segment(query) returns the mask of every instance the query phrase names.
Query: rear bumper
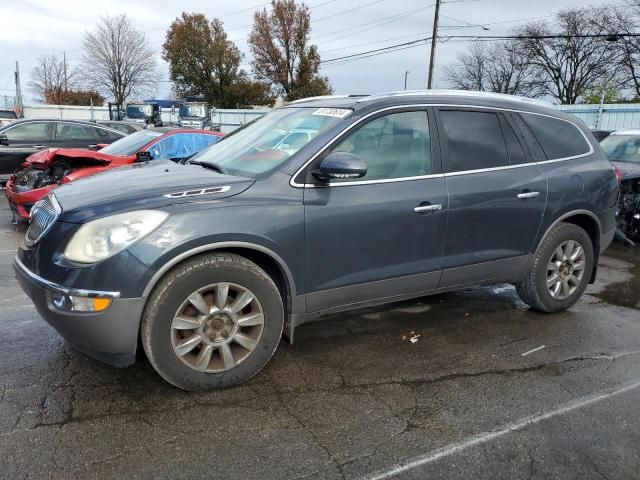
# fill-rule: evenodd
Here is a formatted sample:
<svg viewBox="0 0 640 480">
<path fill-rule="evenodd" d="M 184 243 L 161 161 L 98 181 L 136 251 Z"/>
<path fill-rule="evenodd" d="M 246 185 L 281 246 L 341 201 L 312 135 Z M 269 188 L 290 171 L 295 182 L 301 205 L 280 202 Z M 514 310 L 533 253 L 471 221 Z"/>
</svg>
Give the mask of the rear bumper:
<svg viewBox="0 0 640 480">
<path fill-rule="evenodd" d="M 615 227 L 609 231 L 605 233 L 600 236 L 600 253 L 604 252 L 610 245 L 615 237 L 616 229 Z"/>
<path fill-rule="evenodd" d="M 20 286 L 31 299 L 41 317 L 58 331 L 74 348 L 95 359 L 116 366 L 128 366 L 135 362 L 139 325 L 145 302 L 145 298 L 119 298 L 118 292 L 101 292 L 73 289 L 51 283 L 28 270 L 16 257 L 12 263 Z M 60 293 L 83 296 L 98 296 L 114 298 L 111 304 L 104 312 L 84 313 L 62 311 L 53 306 L 52 297 L 54 293 Z"/>
</svg>

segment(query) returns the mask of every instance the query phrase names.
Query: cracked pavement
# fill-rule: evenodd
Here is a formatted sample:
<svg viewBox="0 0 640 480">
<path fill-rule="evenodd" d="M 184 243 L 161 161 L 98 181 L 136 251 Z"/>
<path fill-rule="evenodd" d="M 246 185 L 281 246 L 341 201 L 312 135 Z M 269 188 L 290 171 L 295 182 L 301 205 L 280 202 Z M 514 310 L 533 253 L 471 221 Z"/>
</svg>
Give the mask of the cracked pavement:
<svg viewBox="0 0 640 480">
<path fill-rule="evenodd" d="M 267 368 L 241 387 L 204 394 L 181 392 L 163 381 L 144 359 L 128 369 L 110 368 L 74 352 L 39 316 L 16 284 L 11 266 L 12 252 L 25 231 L 12 225 L 4 197 L 0 202 L 0 423 L 0 478 L 103 479 L 107 478 L 356 479 L 397 474 L 397 478 L 492 479 L 640 478 L 640 388 L 618 389 L 640 381 L 640 251 L 615 244 L 602 259 L 599 279 L 575 307 L 557 316 L 532 312 L 518 300 L 513 288 L 506 285 L 476 288 L 337 315 L 298 328 L 294 346 L 283 343 Z M 600 392 L 620 392 L 594 401 L 575 403 Z M 411 468 L 405 465 L 423 459 Z"/>
</svg>

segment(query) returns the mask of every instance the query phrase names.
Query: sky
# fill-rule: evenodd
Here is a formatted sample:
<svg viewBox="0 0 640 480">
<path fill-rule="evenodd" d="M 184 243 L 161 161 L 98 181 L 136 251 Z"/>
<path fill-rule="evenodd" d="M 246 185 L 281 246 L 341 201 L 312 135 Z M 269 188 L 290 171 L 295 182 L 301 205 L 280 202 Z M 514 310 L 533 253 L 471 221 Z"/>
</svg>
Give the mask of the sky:
<svg viewBox="0 0 640 480">
<path fill-rule="evenodd" d="M 0 108 L 3 95 L 14 95 L 14 62 L 19 61 L 22 80 L 23 95 L 27 104 L 35 101 L 28 87 L 30 73 L 39 55 L 65 53 L 70 67 L 79 64 L 82 51 L 81 45 L 84 32 L 92 29 L 102 15 L 128 14 L 137 28 L 144 32 L 156 53 L 158 64 L 156 98 L 170 98 L 168 65 L 161 58 L 161 49 L 168 26 L 182 11 L 205 14 L 209 18 L 217 17 L 223 22 L 228 35 L 245 55 L 243 62 L 246 69 L 250 69 L 250 54 L 247 41 L 256 8 L 264 8 L 265 0 L 208 1 L 204 0 L 96 0 L 1 0 L 0 16 L 3 20 L 2 47 L 0 51 Z M 431 36 L 435 0 L 305 0 L 311 10 L 311 43 L 318 45 L 322 61 Z M 584 0 L 444 0 L 441 7 L 440 35 L 507 35 L 510 29 L 531 20 L 550 21 L 553 14 L 562 8 L 588 6 Z M 336 94 L 378 93 L 403 89 L 406 70 L 408 90 L 426 88 L 429 52 L 429 44 L 359 60 L 323 66 L 321 73 L 328 76 Z M 469 42 L 459 39 L 444 39 L 437 44 L 436 56 L 435 87 L 447 88 L 442 67 L 455 61 L 456 53 L 467 50 Z M 610 2 L 619 4 L 620 0 Z"/>
</svg>

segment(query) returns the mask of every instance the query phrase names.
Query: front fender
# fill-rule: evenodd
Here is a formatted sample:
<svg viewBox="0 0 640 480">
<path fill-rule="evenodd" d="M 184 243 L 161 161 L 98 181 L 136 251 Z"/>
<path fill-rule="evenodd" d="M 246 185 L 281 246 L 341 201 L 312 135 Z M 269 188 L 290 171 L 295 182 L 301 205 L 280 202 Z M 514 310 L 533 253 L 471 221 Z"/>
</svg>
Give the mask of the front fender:
<svg viewBox="0 0 640 480">
<path fill-rule="evenodd" d="M 129 252 L 149 267 L 148 273 L 136 288 L 136 295 L 147 296 L 163 274 L 178 263 L 194 255 L 205 252 L 227 248 L 249 248 L 268 255 L 279 264 L 282 270 L 287 275 L 292 295 L 299 294 L 303 290 L 304 254 L 304 213 L 302 204 L 289 203 L 281 205 L 234 206 L 211 208 L 171 216 L 163 225 L 141 241 L 129 248 Z"/>
</svg>

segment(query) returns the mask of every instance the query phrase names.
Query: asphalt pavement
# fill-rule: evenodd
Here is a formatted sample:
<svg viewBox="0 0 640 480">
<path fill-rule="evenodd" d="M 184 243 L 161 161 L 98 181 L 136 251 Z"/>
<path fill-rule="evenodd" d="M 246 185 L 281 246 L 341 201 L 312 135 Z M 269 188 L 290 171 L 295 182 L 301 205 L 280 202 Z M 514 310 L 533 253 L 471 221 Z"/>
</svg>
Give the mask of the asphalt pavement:
<svg viewBox="0 0 640 480">
<path fill-rule="evenodd" d="M 297 329 L 295 345 L 283 343 L 267 368 L 241 387 L 204 394 L 185 393 L 164 382 L 144 359 L 131 368 L 114 369 L 75 353 L 38 315 L 16 283 L 10 261 L 25 229 L 13 226 L 5 198 L 0 199 L 0 478 L 109 479 L 113 478 L 316 479 L 400 478 L 405 479 L 640 479 L 640 250 L 615 244 L 601 260 L 599 279 L 575 307 L 563 314 L 545 315 L 528 310 L 509 285 L 476 288 L 332 316 Z"/>
</svg>

